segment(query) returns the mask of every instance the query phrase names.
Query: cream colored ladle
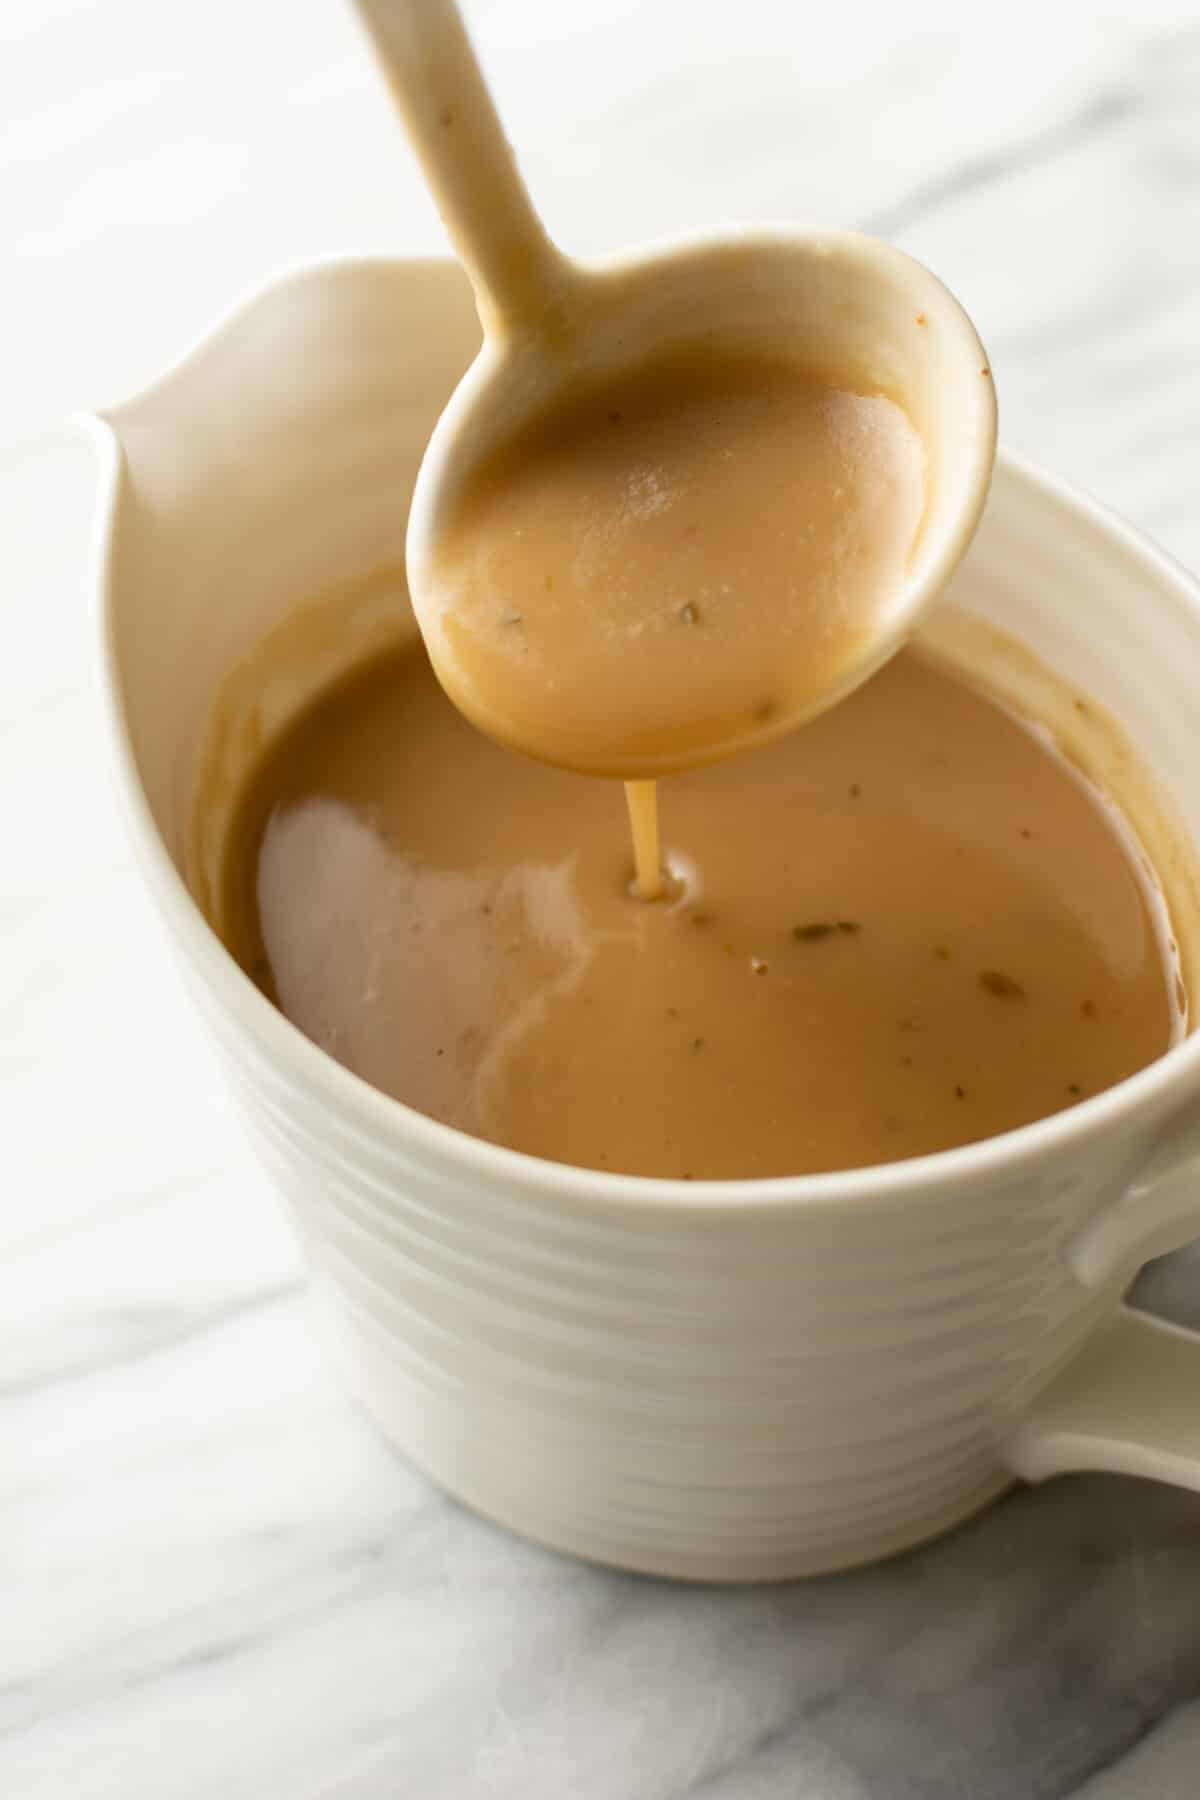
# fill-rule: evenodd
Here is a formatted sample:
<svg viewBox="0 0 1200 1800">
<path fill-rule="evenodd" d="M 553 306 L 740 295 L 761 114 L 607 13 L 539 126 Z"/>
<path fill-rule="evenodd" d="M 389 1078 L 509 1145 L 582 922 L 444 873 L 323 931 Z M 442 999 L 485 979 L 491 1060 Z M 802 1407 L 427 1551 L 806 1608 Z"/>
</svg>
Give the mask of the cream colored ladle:
<svg viewBox="0 0 1200 1800">
<path fill-rule="evenodd" d="M 945 583 L 970 541 L 985 500 L 994 458 L 997 410 L 986 357 L 970 320 L 932 273 L 890 245 L 859 234 L 815 229 L 757 229 L 695 239 L 595 266 L 581 266 L 551 243 L 525 189 L 453 0 L 357 0 L 441 212 L 474 287 L 485 343 L 433 432 L 413 497 L 407 536 L 407 568 L 412 601 L 434 668 L 451 699 L 485 732 L 536 757 L 628 780 L 635 828 L 653 829 L 651 778 L 781 734 L 851 692 L 897 650 Z M 899 402 L 919 434 L 925 450 L 926 506 L 918 537 L 898 585 L 883 597 L 870 629 L 830 676 L 791 688 L 788 704 L 761 720 L 740 716 L 736 731 L 630 760 L 617 729 L 563 746 L 505 708 L 504 694 L 474 680 L 456 655 L 438 577 L 438 551 L 454 506 L 471 474 L 528 423 L 581 385 L 603 382 L 668 352 L 685 337 L 731 351 L 776 352 L 834 368 Z"/>
</svg>

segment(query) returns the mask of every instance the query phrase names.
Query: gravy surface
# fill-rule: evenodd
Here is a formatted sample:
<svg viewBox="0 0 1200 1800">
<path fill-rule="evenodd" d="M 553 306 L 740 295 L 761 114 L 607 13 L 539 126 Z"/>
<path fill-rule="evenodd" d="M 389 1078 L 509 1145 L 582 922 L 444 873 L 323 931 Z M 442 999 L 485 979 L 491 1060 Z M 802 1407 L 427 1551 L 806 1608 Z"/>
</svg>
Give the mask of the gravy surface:
<svg viewBox="0 0 1200 1800">
<path fill-rule="evenodd" d="M 460 710 L 499 741 L 575 771 L 641 778 L 720 755 L 783 728 L 830 696 L 847 664 L 895 595 L 917 536 L 925 502 L 925 449 L 903 409 L 882 393 L 862 393 L 777 358 L 719 355 L 710 348 L 666 357 L 573 398 L 535 421 L 482 465 L 450 511 L 435 571 L 436 612 L 421 623 L 438 674 Z"/>
<path fill-rule="evenodd" d="M 682 894 L 652 906 L 629 900 L 630 858 L 620 789 L 506 754 L 466 724 L 440 690 L 419 648 L 376 659 L 318 700 L 269 752 L 243 793 L 226 857 L 220 928 L 231 950 L 281 1009 L 331 1055 L 388 1094 L 477 1136 L 563 1162 L 646 1175 L 722 1178 L 796 1174 L 890 1161 L 992 1135 L 1069 1106 L 1128 1075 L 1166 1050 L 1177 1019 L 1154 902 L 1102 801 L 1038 733 L 948 669 L 908 649 L 844 703 L 800 731 L 739 758 L 661 783 L 664 846 Z"/>
</svg>

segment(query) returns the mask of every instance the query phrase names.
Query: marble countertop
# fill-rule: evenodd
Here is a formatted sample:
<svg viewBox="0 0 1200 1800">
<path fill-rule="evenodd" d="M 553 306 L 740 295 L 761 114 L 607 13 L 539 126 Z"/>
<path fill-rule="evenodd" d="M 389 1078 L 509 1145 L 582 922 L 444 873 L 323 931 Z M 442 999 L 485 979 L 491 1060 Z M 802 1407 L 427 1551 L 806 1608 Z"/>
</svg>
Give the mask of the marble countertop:
<svg viewBox="0 0 1200 1800">
<path fill-rule="evenodd" d="M 209 0 L 9 0 L 0 11 L 0 319 L 0 807 L 0 994 L 0 1792 L 9 1800 L 498 1800 L 1031 1800 L 1194 1800 L 1200 1789 L 1200 1498 L 1115 1478 L 1072 1479 L 1018 1492 L 935 1546 L 851 1576 L 771 1589 L 691 1590 L 583 1568 L 521 1543 L 468 1515 L 392 1457 L 337 1390 L 310 1336 L 297 1254 L 273 1195 L 248 1156 L 139 888 L 98 761 L 85 567 L 94 485 L 86 454 L 60 428 L 66 412 L 115 400 L 153 375 L 236 297 L 279 269 L 330 252 L 427 250 L 443 240 L 343 0 L 216 6 Z M 780 0 L 480 0 L 468 9 L 536 194 L 565 245 L 586 252 L 712 220 L 814 215 L 880 230 L 931 263 L 962 296 L 987 341 L 1002 405 L 1002 439 L 1103 496 L 1192 565 L 1200 565 L 1200 18 L 1184 0 L 1085 10 L 1061 0 L 983 10 L 939 0 L 851 0 L 823 9 Z M 1200 1324 L 1200 1252 L 1149 1270 L 1141 1297 L 1174 1318 Z"/>
</svg>

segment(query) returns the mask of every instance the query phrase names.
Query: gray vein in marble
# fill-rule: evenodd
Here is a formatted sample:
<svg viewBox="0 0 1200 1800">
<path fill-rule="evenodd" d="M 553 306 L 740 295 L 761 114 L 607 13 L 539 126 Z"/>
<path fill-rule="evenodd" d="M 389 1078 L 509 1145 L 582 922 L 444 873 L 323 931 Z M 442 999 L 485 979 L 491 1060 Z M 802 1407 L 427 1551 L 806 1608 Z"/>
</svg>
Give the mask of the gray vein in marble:
<svg viewBox="0 0 1200 1800">
<path fill-rule="evenodd" d="M 1200 1701 L 1174 1708 L 1121 1759 L 1098 1773 L 1076 1791 L 1075 1800 L 1123 1800 L 1136 1794 L 1139 1800 L 1194 1800 L 1200 1783 Z"/>
<path fill-rule="evenodd" d="M 319 1560 L 291 1560 L 275 1579 L 256 1585 L 252 1596 L 238 1597 L 234 1620 L 227 1619 L 223 1607 L 202 1605 L 177 1614 L 159 1631 L 134 1633 L 126 1640 L 109 1644 L 96 1656 L 78 1658 L 53 1679 L 11 1683 L 0 1689 L 0 1740 L 33 1729 L 61 1715 L 77 1718 L 95 1707 L 125 1699 L 195 1669 L 232 1662 L 237 1657 L 267 1653 L 278 1640 L 352 1607 L 361 1594 L 389 1575 L 390 1567 L 411 1555 L 410 1533 L 419 1528 L 422 1513 L 434 1514 L 450 1503 L 430 1489 L 408 1511 L 399 1510 L 382 1536 L 355 1539 Z M 182 1632 L 191 1642 L 177 1652 L 172 1642 Z M 265 1548 L 272 1548 L 272 1534 L 266 1533 Z M 7 1694 L 14 1703 L 2 1705 Z"/>
<path fill-rule="evenodd" d="M 474 1755 L 462 1742 L 430 1749 L 401 1733 L 375 1751 L 379 1782 L 352 1791 L 517 1800 L 535 1770 L 539 1790 L 585 1800 L 650 1800 L 684 1794 L 727 1800 L 753 1795 L 888 1795 L 888 1800 L 1041 1799 L 1062 1794 L 1140 1737 L 1149 1723 L 1200 1681 L 1200 1650 L 1161 1658 L 1154 1644 L 1186 1647 L 1191 1608 L 1187 1587 L 1200 1571 L 1194 1504 L 1114 1482 L 1102 1523 L 1094 1511 L 1081 1530 L 1080 1507 L 1088 1484 L 1064 1483 L 1040 1496 L 1018 1495 L 944 1544 L 860 1576 L 767 1591 L 679 1591 L 593 1574 L 588 1585 L 618 1588 L 625 1604 L 559 1639 L 553 1666 L 498 1672 L 492 1708 L 511 1728 L 491 1731 Z M 1141 1580 L 1151 1615 L 1135 1643 L 1112 1630 L 1130 1583 Z M 1148 1563 L 1142 1536 L 1156 1535 L 1171 1548 L 1172 1566 Z"/>
<path fill-rule="evenodd" d="M 1026 143 L 964 159 L 946 172 L 935 174 L 912 193 L 876 213 L 869 214 L 862 229 L 884 237 L 897 238 L 936 211 L 974 195 L 981 190 L 1077 148 L 1135 117 L 1142 102 L 1135 90 L 1121 84 L 1091 98 L 1071 116 L 1045 130 Z"/>
<path fill-rule="evenodd" d="M 304 1282 L 299 1276 L 207 1307 L 189 1308 L 172 1304 L 170 1300 L 97 1309 L 89 1322 L 126 1340 L 117 1347 L 98 1354 L 91 1347 L 17 1381 L 0 1379 L 0 1400 L 52 1389 L 62 1383 L 102 1376 L 122 1364 L 142 1359 L 165 1349 L 190 1342 L 250 1314 L 255 1314 L 301 1292 Z"/>
</svg>

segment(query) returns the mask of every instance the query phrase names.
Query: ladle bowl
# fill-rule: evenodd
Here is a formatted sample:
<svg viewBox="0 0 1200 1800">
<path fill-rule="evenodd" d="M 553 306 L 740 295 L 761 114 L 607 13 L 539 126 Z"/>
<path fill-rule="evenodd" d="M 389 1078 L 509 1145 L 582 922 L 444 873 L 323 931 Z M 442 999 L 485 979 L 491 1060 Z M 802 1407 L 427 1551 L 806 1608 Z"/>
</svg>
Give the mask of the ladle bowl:
<svg viewBox="0 0 1200 1800">
<path fill-rule="evenodd" d="M 523 184 L 452 0 L 358 0 L 436 198 L 471 279 L 484 331 L 483 347 L 436 425 L 412 500 L 406 554 L 412 600 L 434 668 L 452 701 L 481 728 L 508 745 L 584 772 L 639 780 L 711 760 L 785 732 L 850 693 L 899 648 L 943 587 L 969 544 L 986 499 L 995 454 L 996 402 L 986 355 L 968 315 L 936 276 L 900 250 L 866 235 L 817 227 L 759 228 L 698 236 L 587 266 L 567 258 L 550 242 Z M 825 683 L 790 685 L 787 701 L 762 718 L 740 717 L 735 735 L 673 737 L 666 750 L 631 742 L 581 707 L 578 728 L 547 741 L 501 694 L 483 692 L 454 651 L 438 557 L 463 490 L 482 463 L 567 395 L 620 377 L 674 351 L 701 348 L 723 356 L 777 357 L 834 372 L 846 386 L 886 395 L 904 410 L 925 447 L 925 509 L 901 578 L 880 601 L 871 622 Z"/>
</svg>

